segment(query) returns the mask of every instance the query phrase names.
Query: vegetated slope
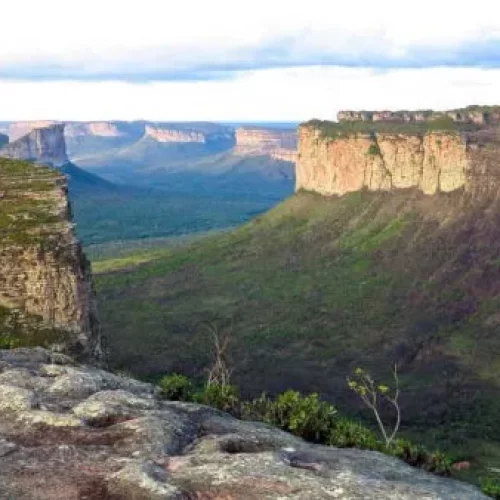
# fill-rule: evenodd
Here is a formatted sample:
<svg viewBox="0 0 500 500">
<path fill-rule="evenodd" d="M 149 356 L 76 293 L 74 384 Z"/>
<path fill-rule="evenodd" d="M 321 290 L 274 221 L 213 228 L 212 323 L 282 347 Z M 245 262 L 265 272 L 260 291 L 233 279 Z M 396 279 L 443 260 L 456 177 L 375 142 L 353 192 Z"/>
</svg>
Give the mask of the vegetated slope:
<svg viewBox="0 0 500 500">
<path fill-rule="evenodd" d="M 114 365 L 148 376 L 175 370 L 200 377 L 208 361 L 208 335 L 203 326 L 210 323 L 232 330 L 234 379 L 247 393 L 278 391 L 291 387 L 307 392 L 318 391 L 344 407 L 359 408 L 346 387 L 346 377 L 355 366 L 362 366 L 387 381 L 393 361 L 400 364 L 403 415 L 406 431 L 418 429 L 425 440 L 448 439 L 447 447 L 466 445 L 478 455 L 496 454 L 500 458 L 497 418 L 500 411 L 500 339 L 498 335 L 500 294 L 500 209 L 498 200 L 481 203 L 472 200 L 460 190 L 428 197 L 415 190 L 399 190 L 391 192 L 358 192 L 331 198 L 300 192 L 265 215 L 236 230 L 201 241 L 133 269 L 112 271 L 97 277 L 103 325 L 110 342 Z"/>
</svg>

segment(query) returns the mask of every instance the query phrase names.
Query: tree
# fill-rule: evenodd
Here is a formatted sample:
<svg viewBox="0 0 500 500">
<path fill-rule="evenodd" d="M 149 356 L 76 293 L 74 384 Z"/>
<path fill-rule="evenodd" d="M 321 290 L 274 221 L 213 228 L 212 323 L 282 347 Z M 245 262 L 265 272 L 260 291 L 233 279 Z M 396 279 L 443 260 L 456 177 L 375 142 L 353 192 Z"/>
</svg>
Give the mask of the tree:
<svg viewBox="0 0 500 500">
<path fill-rule="evenodd" d="M 400 394 L 397 364 L 394 364 L 393 373 L 395 384 L 393 391 L 386 385 L 381 384 L 377 385 L 369 374 L 361 368 L 357 368 L 354 372 L 354 378 L 347 378 L 348 385 L 360 398 L 366 406 L 372 410 L 380 430 L 385 442 L 386 447 L 389 447 L 393 441 L 399 429 L 401 421 L 401 413 L 398 399 Z M 396 420 L 392 428 L 386 428 L 381 418 L 379 407 L 381 398 L 389 403 L 394 407 L 396 414 Z"/>
</svg>

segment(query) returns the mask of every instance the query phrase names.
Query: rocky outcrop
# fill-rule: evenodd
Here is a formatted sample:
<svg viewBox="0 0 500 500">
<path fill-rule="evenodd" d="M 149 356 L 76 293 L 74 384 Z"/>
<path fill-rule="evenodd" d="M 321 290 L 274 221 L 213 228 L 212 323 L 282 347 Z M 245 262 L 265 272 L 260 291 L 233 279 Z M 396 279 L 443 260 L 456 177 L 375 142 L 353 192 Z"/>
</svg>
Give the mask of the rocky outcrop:
<svg viewBox="0 0 500 500">
<path fill-rule="evenodd" d="M 238 155 L 268 155 L 276 159 L 292 162 L 295 162 L 297 158 L 297 133 L 293 130 L 288 130 L 253 128 L 244 127 L 236 129 L 236 146 L 234 152 Z"/>
<path fill-rule="evenodd" d="M 312 445 L 266 424 L 239 421 L 224 413 L 204 406 L 162 400 L 154 386 L 96 369 L 75 364 L 70 358 L 38 348 L 0 351 L 0 497 L 22 500 L 135 499 L 241 499 L 343 499 L 364 498 L 412 500 L 429 499 L 479 500 L 486 497 L 471 485 L 431 475 L 411 467 L 396 459 L 374 452 Z"/>
<path fill-rule="evenodd" d="M 0 159 L 0 329 L 4 335 L 3 340 L 15 345 L 47 344 L 89 356 L 102 357 L 101 341 L 95 317 L 95 311 L 89 265 L 74 234 L 67 193 L 67 179 L 55 170 L 20 161 Z"/>
<path fill-rule="evenodd" d="M 467 147 L 467 138 L 457 133 L 445 132 L 428 133 L 424 135 L 397 135 L 377 133 L 371 134 L 354 134 L 333 138 L 323 137 L 322 131 L 310 126 L 301 126 L 299 134 L 299 158 L 296 174 L 296 188 L 324 193 L 340 195 L 365 188 L 373 191 L 415 187 L 427 194 L 433 194 L 437 192 L 450 192 L 467 184 L 470 157 Z"/>
<path fill-rule="evenodd" d="M 496 106 L 472 106 L 467 108 L 445 111 L 420 110 L 414 111 L 340 111 L 337 116 L 338 122 L 384 122 L 407 123 L 415 122 L 419 123 L 436 120 L 444 118 L 448 118 L 457 123 L 464 124 L 466 123 L 480 125 L 500 123 L 500 107 Z"/>
<path fill-rule="evenodd" d="M 0 157 L 31 161 L 52 166 L 59 167 L 64 165 L 69 162 L 66 152 L 66 145 L 64 135 L 64 125 L 60 124 L 56 124 L 41 128 L 36 128 L 32 130 L 26 135 L 12 142 L 0 149 Z"/>
</svg>

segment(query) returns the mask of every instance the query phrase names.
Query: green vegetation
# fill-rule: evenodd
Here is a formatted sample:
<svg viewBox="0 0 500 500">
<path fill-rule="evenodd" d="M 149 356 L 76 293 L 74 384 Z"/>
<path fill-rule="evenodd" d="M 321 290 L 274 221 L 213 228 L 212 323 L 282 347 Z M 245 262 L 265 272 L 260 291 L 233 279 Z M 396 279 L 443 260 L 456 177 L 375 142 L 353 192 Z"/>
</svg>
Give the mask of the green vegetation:
<svg viewBox="0 0 500 500">
<path fill-rule="evenodd" d="M 185 237 L 194 234 L 234 227 L 269 209 L 279 201 L 280 197 L 257 197 L 253 199 L 247 196 L 176 194 L 163 193 L 158 191 L 147 194 L 143 192 L 100 196 L 88 195 L 72 195 L 72 205 L 79 237 L 87 247 L 108 244 L 108 255 L 110 247 L 118 242 L 130 242 L 132 246 L 136 246 L 142 241 L 161 238 Z"/>
<path fill-rule="evenodd" d="M 445 449 L 472 463 L 471 470 L 459 473 L 470 480 L 489 467 L 500 468 L 500 440 L 498 436 L 500 369 L 500 341 L 498 335 L 500 296 L 500 252 L 498 245 L 500 210 L 494 205 L 474 208 L 460 191 L 428 197 L 416 192 L 403 190 L 391 193 L 356 192 L 337 199 L 302 192 L 238 229 L 203 239 L 127 270 L 110 271 L 96 276 L 101 320 L 113 354 L 112 365 L 146 376 L 157 376 L 167 371 L 187 374 L 197 379 L 206 378 L 201 368 L 209 356 L 206 347 L 207 331 L 201 326 L 213 322 L 234 332 L 231 353 L 235 368 L 233 379 L 248 400 L 266 391 L 274 395 L 290 389 L 306 394 L 315 392 L 342 407 L 347 415 L 370 421 L 371 415 L 345 383 L 345 377 L 361 364 L 377 380 L 388 380 L 390 363 L 397 361 L 404 417 L 399 435 L 433 448 Z M 383 407 L 380 414 L 385 420 L 394 418 L 390 408 Z"/>
<path fill-rule="evenodd" d="M 484 480 L 481 484 L 482 491 L 487 495 L 497 500 L 500 499 L 500 481 L 498 480 L 493 479 L 489 478 L 489 479 Z"/>
<path fill-rule="evenodd" d="M 36 346 L 49 347 L 58 344 L 68 343 L 68 332 L 48 326 L 44 323 L 41 317 L 25 313 L 18 310 L 7 308 L 0 305 L 0 349 L 11 349 L 19 347 L 32 347 Z"/>
<path fill-rule="evenodd" d="M 462 131 L 473 131 L 478 129 L 478 125 L 457 123 L 448 117 L 444 117 L 422 122 L 413 122 L 403 123 L 387 121 L 379 121 L 375 122 L 365 121 L 348 121 L 336 122 L 319 120 L 315 119 L 304 123 L 303 126 L 320 129 L 322 137 L 330 139 L 344 138 L 354 134 L 377 134 L 375 133 L 389 134 L 422 135 L 431 132 L 437 132 L 456 133 Z"/>
<path fill-rule="evenodd" d="M 177 401 L 188 401 L 192 396 L 192 384 L 188 377 L 175 373 L 173 374 L 167 375 L 161 378 L 158 383 L 162 391 L 162 395 L 167 399 Z"/>
<path fill-rule="evenodd" d="M 45 241 L 52 231 L 52 225 L 60 221 L 58 202 L 61 201 L 50 196 L 50 191 L 56 189 L 61 181 L 61 175 L 51 169 L 38 167 L 30 163 L 0 158 L 0 244 L 30 244 Z"/>
<path fill-rule="evenodd" d="M 164 394 L 167 399 L 197 402 L 225 411 L 240 419 L 267 423 L 311 442 L 338 447 L 352 447 L 379 451 L 399 458 L 414 466 L 439 475 L 449 476 L 452 472 L 453 459 L 439 451 L 430 452 L 422 446 L 400 439 L 388 444 L 378 440 L 371 430 L 359 422 L 339 415 L 337 409 L 329 403 L 321 400 L 318 394 L 303 395 L 297 391 L 289 390 L 271 399 L 265 392 L 259 397 L 250 401 L 240 400 L 238 387 L 227 384 L 207 384 L 198 392 L 192 392 L 193 385 L 188 378 L 176 373 L 162 378 L 160 382 L 162 389 L 167 388 Z M 170 393 L 173 397 L 169 398 Z"/>
<path fill-rule="evenodd" d="M 395 439 L 401 423 L 401 413 L 398 401 L 400 393 L 399 388 L 399 381 L 397 371 L 397 365 L 395 364 L 393 373 L 395 386 L 392 392 L 388 386 L 382 384 L 377 385 L 370 375 L 362 369 L 358 367 L 354 372 L 354 377 L 347 379 L 348 385 L 361 399 L 367 408 L 371 410 L 374 415 L 380 431 L 383 437 L 385 445 L 389 447 Z M 390 427 L 386 427 L 380 415 L 380 409 L 381 399 L 389 404 L 394 408 L 396 415 L 395 423 Z"/>
<path fill-rule="evenodd" d="M 381 156 L 381 151 L 379 146 L 378 143 L 375 143 L 369 146 L 368 155 L 373 156 Z"/>
</svg>

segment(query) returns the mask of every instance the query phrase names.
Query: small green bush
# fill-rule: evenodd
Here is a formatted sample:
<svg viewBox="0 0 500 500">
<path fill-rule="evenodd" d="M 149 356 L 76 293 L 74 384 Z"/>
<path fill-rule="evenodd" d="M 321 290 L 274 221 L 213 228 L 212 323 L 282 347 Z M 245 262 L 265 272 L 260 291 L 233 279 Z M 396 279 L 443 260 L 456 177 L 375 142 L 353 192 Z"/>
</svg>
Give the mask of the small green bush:
<svg viewBox="0 0 500 500">
<path fill-rule="evenodd" d="M 238 389 L 232 385 L 227 385 L 211 384 L 205 386 L 203 390 L 194 394 L 193 397 L 193 401 L 198 403 L 207 405 L 229 413 L 235 416 L 239 416 L 240 412 L 240 401 Z"/>
<path fill-rule="evenodd" d="M 381 151 L 379 145 L 376 143 L 373 144 L 369 146 L 368 155 L 373 156 L 379 156 L 381 155 Z"/>
<path fill-rule="evenodd" d="M 437 475 L 448 476 L 451 474 L 451 468 L 452 460 L 441 451 L 430 452 L 421 446 L 410 442 L 404 439 L 398 439 L 391 444 L 387 451 L 391 454 L 401 459 L 412 466 L 424 469 Z"/>
<path fill-rule="evenodd" d="M 245 418 L 264 421 L 312 442 L 326 442 L 335 423 L 336 410 L 332 405 L 320 400 L 318 394 L 302 395 L 298 392 L 290 390 L 278 396 L 274 402 L 264 394 L 258 399 L 244 405 L 244 412 Z"/>
<path fill-rule="evenodd" d="M 186 376 L 175 373 L 162 377 L 158 384 L 162 391 L 162 395 L 169 400 L 178 401 L 187 401 L 191 399 L 193 390 L 192 383 Z"/>
<path fill-rule="evenodd" d="M 496 500 L 500 500 L 500 481 L 493 479 L 490 478 L 482 480 L 481 485 L 482 492 L 487 495 Z"/>
<path fill-rule="evenodd" d="M 361 424 L 346 418 L 339 418 L 336 421 L 331 431 L 326 444 L 337 447 L 353 447 L 372 450 L 382 451 L 384 447 L 382 443 L 377 438 L 374 432 L 373 432 Z"/>
</svg>

